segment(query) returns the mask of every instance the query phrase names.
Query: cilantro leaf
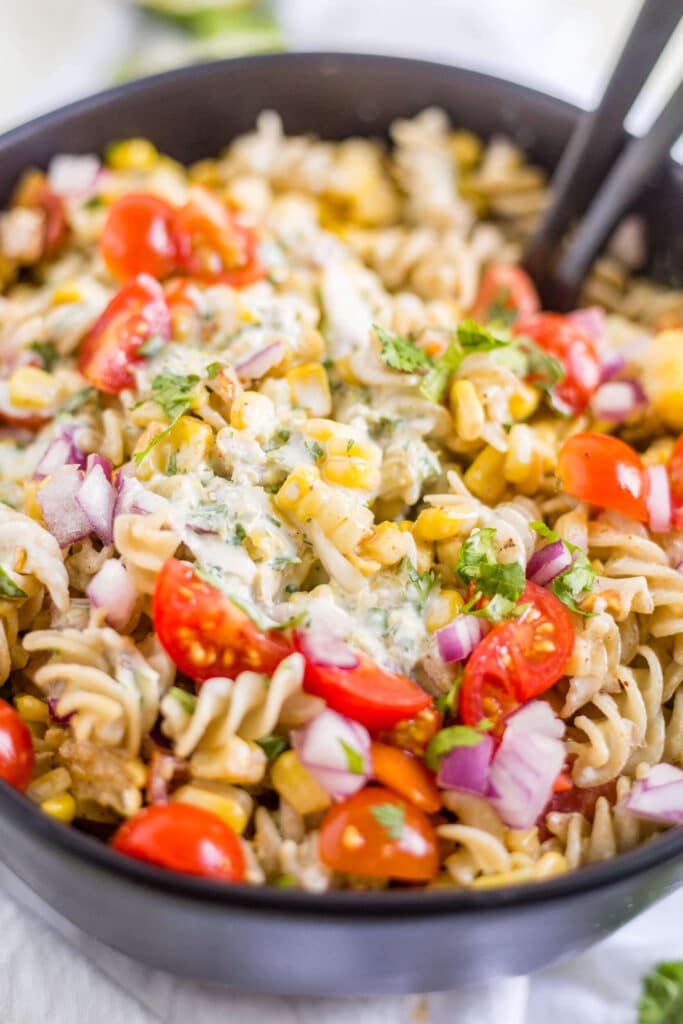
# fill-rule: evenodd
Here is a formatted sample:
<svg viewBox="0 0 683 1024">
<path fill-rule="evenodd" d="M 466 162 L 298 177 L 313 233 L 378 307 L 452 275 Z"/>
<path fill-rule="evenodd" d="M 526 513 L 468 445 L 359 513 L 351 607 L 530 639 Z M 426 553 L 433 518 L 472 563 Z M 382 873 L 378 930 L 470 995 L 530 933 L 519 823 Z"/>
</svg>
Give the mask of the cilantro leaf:
<svg viewBox="0 0 683 1024">
<path fill-rule="evenodd" d="M 462 682 L 462 666 L 458 664 L 456 676 L 447 693 L 440 695 L 435 701 L 435 706 L 444 718 L 448 715 L 453 714 L 458 703 L 460 690 Z"/>
<path fill-rule="evenodd" d="M 398 841 L 401 839 L 405 822 L 405 808 L 403 804 L 396 804 L 387 802 L 371 808 L 371 813 L 377 822 L 383 827 L 389 838 Z"/>
<path fill-rule="evenodd" d="M 592 617 L 590 613 L 585 612 L 577 606 L 577 600 L 594 589 L 596 574 L 591 562 L 585 553 L 575 545 L 561 539 L 558 534 L 541 521 L 535 521 L 530 523 L 531 528 L 541 537 L 551 542 L 561 541 L 574 556 L 572 565 L 554 579 L 552 585 L 552 590 L 556 597 L 571 610 L 586 617 Z"/>
<path fill-rule="evenodd" d="M 180 687 L 176 686 L 173 686 L 169 689 L 168 694 L 174 697 L 189 714 L 193 714 L 196 707 L 197 700 L 196 696 Z"/>
<path fill-rule="evenodd" d="M 339 736 L 338 740 L 346 756 L 348 770 L 353 774 L 364 775 L 364 763 L 361 753 L 348 744 Z"/>
<path fill-rule="evenodd" d="M 292 888 L 296 886 L 296 879 L 294 875 L 290 873 L 280 875 L 276 878 L 273 884 L 277 887 L 282 888 Z"/>
<path fill-rule="evenodd" d="M 207 365 L 206 370 L 206 375 L 209 380 L 214 380 L 225 367 L 222 363 L 216 361 Z"/>
<path fill-rule="evenodd" d="M 48 342 L 35 341 L 27 347 L 37 353 L 41 360 L 44 369 L 49 373 L 53 370 L 58 354 L 54 346 Z"/>
<path fill-rule="evenodd" d="M 447 348 L 430 371 L 426 375 L 420 385 L 420 393 L 430 401 L 437 402 L 442 398 L 451 376 L 458 368 L 464 357 L 463 353 L 457 341 L 451 340 Z"/>
<path fill-rule="evenodd" d="M 381 359 L 390 368 L 409 373 L 430 368 L 433 364 L 433 360 L 409 339 L 403 336 L 386 331 L 376 325 L 372 325 L 381 345 Z"/>
<path fill-rule="evenodd" d="M 475 604 L 483 595 L 492 599 L 477 613 L 493 621 L 498 622 L 514 613 L 515 606 L 526 585 L 525 570 L 519 562 L 498 563 L 497 558 L 497 550 L 494 543 L 495 528 L 482 528 L 473 532 L 463 545 L 455 571 L 465 583 L 475 583 L 478 592 L 470 603 Z"/>
<path fill-rule="evenodd" d="M 0 565 L 0 597 L 4 598 L 15 599 L 26 598 L 27 594 L 18 586 L 14 582 L 4 568 Z"/>
<path fill-rule="evenodd" d="M 510 339 L 482 326 L 474 320 L 466 319 L 457 328 L 457 338 L 464 353 L 485 352 L 506 347 L 510 344 Z"/>
<path fill-rule="evenodd" d="M 427 747 L 425 755 L 425 762 L 432 771 L 438 771 L 440 759 L 454 747 L 472 747 L 478 745 L 483 738 L 481 729 L 463 725 L 455 725 L 440 730 L 432 738 Z"/>
<path fill-rule="evenodd" d="M 275 734 L 262 737 L 254 742 L 263 749 L 269 763 L 273 762 L 278 756 L 286 750 L 289 746 L 288 740 L 284 737 Z"/>
<path fill-rule="evenodd" d="M 432 570 L 420 574 L 410 560 L 406 558 L 404 565 L 408 579 L 408 583 L 406 589 L 406 596 L 420 614 L 422 612 L 431 593 L 438 581 L 436 573 Z"/>
<path fill-rule="evenodd" d="M 644 977 L 642 994 L 638 1008 L 638 1024 L 679 1024 L 683 1019 L 683 961 L 671 961 L 658 964 L 655 969 Z"/>
<path fill-rule="evenodd" d="M 498 362 L 505 365 L 518 376 L 525 379 L 532 385 L 547 393 L 551 393 L 556 385 L 565 377 L 566 373 L 564 366 L 558 358 L 545 352 L 531 339 L 522 334 L 513 338 L 505 349 L 496 353 L 495 357 Z M 555 396 L 553 402 L 560 412 L 566 412 Z"/>
<path fill-rule="evenodd" d="M 311 442 L 305 442 L 305 446 L 311 456 L 316 463 L 323 458 L 325 451 L 321 444 L 318 441 L 314 440 Z"/>
<path fill-rule="evenodd" d="M 181 416 L 188 412 L 192 403 L 192 393 L 195 386 L 199 381 L 199 377 L 195 375 L 182 376 L 165 369 L 161 373 L 155 376 L 151 385 L 152 397 L 163 410 L 170 422 L 169 426 L 155 435 L 145 449 L 135 455 L 135 462 L 138 466 L 142 461 L 161 439 L 169 434 Z"/>
</svg>

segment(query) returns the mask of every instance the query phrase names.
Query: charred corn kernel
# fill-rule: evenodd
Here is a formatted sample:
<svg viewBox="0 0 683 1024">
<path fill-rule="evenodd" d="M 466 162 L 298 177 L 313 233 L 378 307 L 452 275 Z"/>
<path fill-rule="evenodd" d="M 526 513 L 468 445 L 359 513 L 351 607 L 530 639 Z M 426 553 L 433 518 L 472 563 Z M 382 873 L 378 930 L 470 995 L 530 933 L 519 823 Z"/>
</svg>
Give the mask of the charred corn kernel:
<svg viewBox="0 0 683 1024">
<path fill-rule="evenodd" d="M 55 405 L 58 394 L 53 377 L 45 371 L 33 366 L 25 366 L 16 370 L 10 377 L 8 381 L 8 396 L 11 403 L 19 408 L 35 410 L 49 409 Z"/>
<path fill-rule="evenodd" d="M 22 719 L 27 722 L 46 723 L 50 720 L 49 710 L 47 703 L 31 695 L 24 694 L 17 697 L 14 702 L 17 711 Z"/>
<path fill-rule="evenodd" d="M 535 865 L 534 872 L 534 878 L 539 879 L 544 879 L 568 872 L 568 865 L 565 857 L 560 852 L 551 851 L 542 855 Z"/>
<path fill-rule="evenodd" d="M 110 144 L 106 150 L 105 157 L 107 165 L 114 170 L 123 171 L 144 171 L 152 169 L 159 159 L 159 154 L 156 148 L 149 140 L 142 138 L 132 138 Z"/>
<path fill-rule="evenodd" d="M 73 796 L 69 793 L 62 793 L 60 795 L 46 799 L 40 805 L 42 811 L 54 818 L 67 824 L 71 823 L 74 819 L 76 814 L 76 804 Z"/>
<path fill-rule="evenodd" d="M 451 588 L 443 588 L 430 597 L 425 613 L 425 625 L 429 632 L 433 632 L 448 624 L 457 616 L 464 604 L 464 599 L 459 592 Z"/>
<path fill-rule="evenodd" d="M 264 440 L 270 437 L 276 429 L 277 421 L 274 403 L 267 396 L 254 391 L 244 391 L 235 398 L 232 405 L 230 416 L 231 425 L 236 429 L 249 431 L 259 440 Z"/>
<path fill-rule="evenodd" d="M 643 384 L 648 398 L 655 411 L 675 430 L 683 430 L 683 360 L 680 355 L 683 350 L 683 328 L 664 331 L 656 335 L 648 348 L 644 359 Z"/>
<path fill-rule="evenodd" d="M 461 170 L 470 170 L 476 166 L 480 159 L 482 154 L 482 142 L 474 133 L 464 130 L 456 130 L 451 135 L 450 142 L 452 152 L 457 162 L 458 166 Z"/>
<path fill-rule="evenodd" d="M 373 559 L 381 565 L 388 566 L 395 565 L 405 557 L 408 551 L 409 543 L 406 533 L 400 529 L 398 524 L 391 522 L 384 522 L 375 527 L 371 535 L 362 542 L 359 551 L 361 558 Z"/>
<path fill-rule="evenodd" d="M 537 409 L 540 402 L 541 392 L 537 389 L 521 382 L 518 389 L 510 398 L 509 403 L 509 409 L 512 420 L 516 421 L 528 419 Z"/>
<path fill-rule="evenodd" d="M 80 302 L 83 297 L 80 286 L 75 282 L 64 282 L 55 288 L 52 295 L 52 305 L 58 305 L 67 304 Z"/>
<path fill-rule="evenodd" d="M 477 456 L 464 475 L 464 480 L 467 486 L 478 498 L 489 503 L 494 503 L 502 496 L 506 483 L 503 472 L 505 461 L 505 453 L 499 451 L 488 445 Z"/>
<path fill-rule="evenodd" d="M 414 536 L 426 541 L 440 541 L 449 539 L 466 531 L 472 524 L 472 517 L 471 513 L 464 512 L 457 507 L 450 507 L 436 507 L 424 509 L 419 515 L 415 523 Z"/>
<path fill-rule="evenodd" d="M 295 468 L 282 485 L 276 496 L 276 501 L 281 510 L 293 512 L 300 508 L 307 498 L 313 493 L 320 481 L 320 477 L 316 467 L 302 465 Z"/>
<path fill-rule="evenodd" d="M 326 371 L 320 363 L 311 362 L 302 364 L 288 371 L 285 376 L 290 388 L 291 396 L 293 405 L 305 409 L 311 416 L 318 417 L 328 416 L 332 410 L 331 395 Z"/>
<path fill-rule="evenodd" d="M 201 786 L 191 784 L 183 785 L 173 792 L 170 801 L 190 804 L 203 808 L 215 814 L 239 834 L 243 832 L 249 820 L 253 804 L 251 797 L 244 791 L 228 785 L 213 785 L 207 783 Z"/>
<path fill-rule="evenodd" d="M 279 756 L 272 766 L 271 773 L 271 781 L 276 790 L 299 814 L 304 815 L 321 811 L 327 809 L 331 804 L 331 798 L 301 763 L 295 751 L 289 750 Z"/>
<path fill-rule="evenodd" d="M 641 457 L 647 467 L 666 464 L 672 453 L 675 442 L 673 438 L 659 438 L 651 444 Z"/>
<path fill-rule="evenodd" d="M 365 558 L 358 554 L 354 553 L 350 553 L 347 557 L 352 564 L 365 576 L 370 576 L 381 570 L 382 566 L 379 561 L 372 559 Z"/>
<path fill-rule="evenodd" d="M 451 386 L 449 398 L 454 427 L 459 437 L 466 441 L 476 440 L 480 435 L 485 423 L 485 411 L 482 403 L 471 381 L 467 380 L 454 380 Z"/>
<path fill-rule="evenodd" d="M 42 522 L 42 511 L 38 501 L 37 495 L 42 481 L 25 481 L 23 486 L 24 500 L 24 513 L 39 522 Z"/>
</svg>

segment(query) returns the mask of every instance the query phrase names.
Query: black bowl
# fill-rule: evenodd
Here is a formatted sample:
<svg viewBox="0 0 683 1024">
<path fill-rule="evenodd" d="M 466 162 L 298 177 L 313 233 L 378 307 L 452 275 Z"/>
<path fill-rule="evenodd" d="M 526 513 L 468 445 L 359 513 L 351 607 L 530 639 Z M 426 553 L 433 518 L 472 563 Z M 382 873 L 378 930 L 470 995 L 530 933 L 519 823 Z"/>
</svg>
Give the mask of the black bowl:
<svg viewBox="0 0 683 1024">
<path fill-rule="evenodd" d="M 445 989 L 533 971 L 589 946 L 674 889 L 683 879 L 683 828 L 617 858 L 547 882 L 491 891 L 408 891 L 312 894 L 264 888 L 231 887 L 167 872 L 119 856 L 97 841 L 50 819 L 5 785 L 0 783 L 0 856 L 15 875 L 58 913 L 103 942 L 154 967 L 240 989 L 263 992 L 332 995 Z M 413 114 L 432 103 L 446 108 L 455 122 L 487 136 L 502 130 L 514 136 L 541 165 L 554 167 L 579 113 L 567 104 L 519 86 L 468 71 L 430 63 L 370 56 L 295 54 L 235 60 L 171 73 L 105 93 L 39 119 L 0 138 L 0 197 L 6 196 L 21 170 L 29 164 L 45 165 L 53 153 L 98 151 L 112 138 L 145 135 L 167 153 L 186 161 L 216 153 L 235 134 L 250 129 L 262 108 L 277 108 L 289 132 L 313 131 L 332 139 L 354 134 L 383 135 L 393 117 Z M 665 281 L 681 274 L 683 237 L 677 230 L 675 213 L 683 203 L 683 168 L 670 163 L 639 204 L 649 228 L 653 273 Z"/>
</svg>

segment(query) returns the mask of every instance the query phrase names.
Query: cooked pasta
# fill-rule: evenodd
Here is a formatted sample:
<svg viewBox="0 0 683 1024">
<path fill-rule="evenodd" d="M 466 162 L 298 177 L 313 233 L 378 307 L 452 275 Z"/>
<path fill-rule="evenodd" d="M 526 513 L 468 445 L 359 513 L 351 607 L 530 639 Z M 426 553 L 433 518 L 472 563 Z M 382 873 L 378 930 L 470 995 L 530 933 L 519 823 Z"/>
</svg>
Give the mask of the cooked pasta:
<svg viewBox="0 0 683 1024">
<path fill-rule="evenodd" d="M 681 294 L 632 274 L 639 225 L 626 222 L 591 272 L 581 308 L 566 316 L 541 312 L 534 286 L 516 262 L 548 195 L 543 173 L 507 138 L 480 140 L 433 108 L 392 125 L 389 144 L 357 138 L 336 142 L 286 134 L 276 113 L 266 112 L 218 157 L 184 168 L 140 138 L 113 143 L 89 190 L 70 191 L 58 174 L 29 171 L 0 220 L 0 679 L 13 738 L 0 773 L 46 813 L 70 826 L 95 832 L 122 853 L 227 881 L 299 887 L 311 892 L 413 885 L 484 888 L 536 882 L 616 856 L 683 821 L 683 346 Z M 146 829 L 154 821 L 175 831 L 169 849 L 149 851 Z"/>
</svg>

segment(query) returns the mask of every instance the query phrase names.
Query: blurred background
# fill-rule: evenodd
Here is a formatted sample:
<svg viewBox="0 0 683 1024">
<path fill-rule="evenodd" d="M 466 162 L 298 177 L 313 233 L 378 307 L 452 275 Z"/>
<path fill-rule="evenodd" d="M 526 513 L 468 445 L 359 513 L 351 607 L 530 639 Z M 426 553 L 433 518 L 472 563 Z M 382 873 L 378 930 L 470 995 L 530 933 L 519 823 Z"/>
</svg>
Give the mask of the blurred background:
<svg viewBox="0 0 683 1024">
<path fill-rule="evenodd" d="M 75 98 L 125 80 L 194 61 L 283 49 L 340 49 L 420 56 L 453 62 L 513 78 L 586 106 L 594 104 L 637 9 L 640 0 L 359 0 L 11 0 L 0 0 L 0 130 Z M 638 130 L 645 128 L 672 90 L 683 65 L 683 22 L 633 113 L 629 126 Z"/>
</svg>

